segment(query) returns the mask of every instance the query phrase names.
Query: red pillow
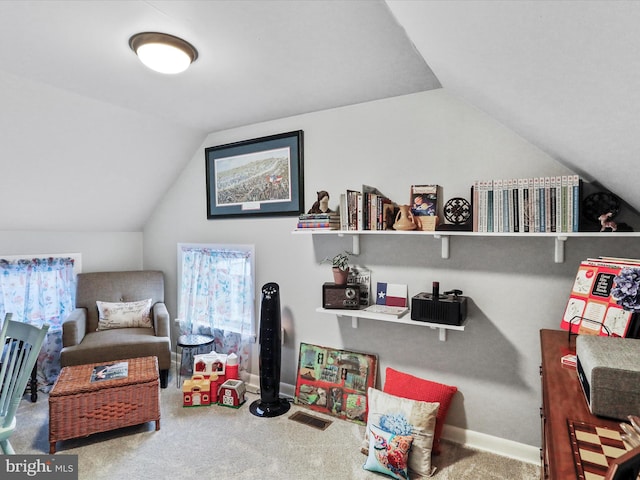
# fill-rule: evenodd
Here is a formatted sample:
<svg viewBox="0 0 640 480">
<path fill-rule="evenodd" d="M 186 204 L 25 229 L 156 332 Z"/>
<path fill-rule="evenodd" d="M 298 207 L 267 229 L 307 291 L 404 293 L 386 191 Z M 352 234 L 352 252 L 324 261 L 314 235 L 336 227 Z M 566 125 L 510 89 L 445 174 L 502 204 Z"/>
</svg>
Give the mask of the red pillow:
<svg viewBox="0 0 640 480">
<path fill-rule="evenodd" d="M 387 367 L 385 377 L 384 392 L 393 395 L 413 400 L 431 402 L 439 402 L 440 406 L 437 414 L 433 445 L 433 453 L 440 454 L 440 438 L 447 413 L 454 394 L 458 391 L 457 387 L 434 382 L 416 377 Z"/>
</svg>

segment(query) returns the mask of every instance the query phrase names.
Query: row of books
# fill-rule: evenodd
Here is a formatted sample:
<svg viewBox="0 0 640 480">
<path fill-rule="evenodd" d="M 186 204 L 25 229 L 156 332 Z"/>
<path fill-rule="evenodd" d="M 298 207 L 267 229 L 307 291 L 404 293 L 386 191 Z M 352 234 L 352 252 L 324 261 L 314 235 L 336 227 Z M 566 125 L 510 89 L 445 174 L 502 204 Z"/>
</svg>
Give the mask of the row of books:
<svg viewBox="0 0 640 480">
<path fill-rule="evenodd" d="M 640 300 L 636 294 L 640 285 L 640 259 L 628 259 L 613 257 L 599 257 L 585 259 L 580 263 L 560 325 L 562 329 L 578 334 L 639 338 L 640 334 L 640 319 L 638 315 L 640 311 Z"/>
<path fill-rule="evenodd" d="M 348 190 L 344 193 L 340 195 L 340 229 L 345 230 L 384 230 L 391 229 L 395 219 L 395 204 L 377 189 L 367 185 L 362 185 L 362 191 L 352 190 Z"/>
<path fill-rule="evenodd" d="M 474 181 L 473 189 L 473 232 L 523 232 L 527 233 L 546 232 L 579 232 L 579 216 L 581 181 L 578 175 Z"/>
</svg>

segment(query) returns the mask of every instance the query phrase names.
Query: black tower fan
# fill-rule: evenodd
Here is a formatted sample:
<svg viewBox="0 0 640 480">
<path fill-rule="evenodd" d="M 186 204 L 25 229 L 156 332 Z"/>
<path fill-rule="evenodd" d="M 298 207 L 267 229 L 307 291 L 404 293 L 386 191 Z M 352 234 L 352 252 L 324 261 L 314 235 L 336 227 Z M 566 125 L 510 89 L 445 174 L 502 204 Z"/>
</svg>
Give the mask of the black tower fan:
<svg viewBox="0 0 640 480">
<path fill-rule="evenodd" d="M 250 406 L 250 412 L 256 416 L 265 417 L 275 417 L 286 413 L 290 408 L 289 402 L 285 399 L 279 397 L 280 372 L 281 368 L 281 316 L 278 283 L 266 283 L 262 288 L 262 294 L 259 341 L 260 345 L 259 367 L 260 371 L 260 399 L 253 402 Z"/>
</svg>

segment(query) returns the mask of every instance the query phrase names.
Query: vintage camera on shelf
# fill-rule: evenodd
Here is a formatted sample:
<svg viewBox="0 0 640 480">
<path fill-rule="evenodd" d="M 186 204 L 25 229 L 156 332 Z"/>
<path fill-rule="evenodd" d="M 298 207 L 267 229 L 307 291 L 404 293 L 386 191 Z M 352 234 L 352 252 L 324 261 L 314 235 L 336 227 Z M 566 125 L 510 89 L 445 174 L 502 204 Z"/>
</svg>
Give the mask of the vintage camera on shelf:
<svg viewBox="0 0 640 480">
<path fill-rule="evenodd" d="M 323 308 L 328 309 L 351 309 L 355 310 L 359 309 L 360 285 L 356 284 L 346 284 L 340 285 L 329 282 L 323 283 Z"/>
</svg>

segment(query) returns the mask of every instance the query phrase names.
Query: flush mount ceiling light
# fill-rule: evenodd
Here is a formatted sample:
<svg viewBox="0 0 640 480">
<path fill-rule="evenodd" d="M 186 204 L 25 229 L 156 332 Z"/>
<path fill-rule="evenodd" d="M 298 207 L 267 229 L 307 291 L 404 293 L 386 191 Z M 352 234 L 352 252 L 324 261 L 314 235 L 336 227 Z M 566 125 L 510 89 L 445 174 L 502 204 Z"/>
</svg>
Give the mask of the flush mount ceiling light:
<svg viewBox="0 0 640 480">
<path fill-rule="evenodd" d="M 185 71 L 193 61 L 197 60 L 198 52 L 191 44 L 180 38 L 172 35 L 156 32 L 144 32 L 133 35 L 129 40 L 129 44 L 131 48 L 138 56 L 143 64 L 149 68 L 160 73 L 171 74 L 179 73 Z"/>
</svg>

